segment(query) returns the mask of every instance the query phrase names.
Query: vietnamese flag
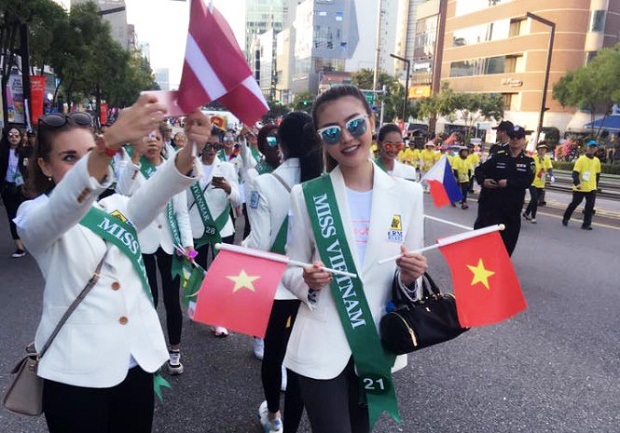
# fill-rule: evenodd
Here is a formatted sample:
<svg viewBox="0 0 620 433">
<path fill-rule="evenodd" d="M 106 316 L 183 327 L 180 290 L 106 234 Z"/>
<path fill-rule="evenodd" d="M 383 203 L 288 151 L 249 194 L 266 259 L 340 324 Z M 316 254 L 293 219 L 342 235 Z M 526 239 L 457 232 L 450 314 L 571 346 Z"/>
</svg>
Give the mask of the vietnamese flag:
<svg viewBox="0 0 620 433">
<path fill-rule="evenodd" d="M 467 233 L 442 239 L 438 241 L 440 251 L 444 256 L 451 271 L 459 321 L 463 327 L 482 326 L 498 323 L 507 319 L 527 308 L 518 278 L 500 235 L 497 229 L 484 228 Z"/>
<path fill-rule="evenodd" d="M 222 249 L 218 254 L 208 270 L 199 292 L 193 321 L 226 327 L 231 330 L 251 336 L 264 337 L 277 288 L 286 267 L 286 263 Z"/>
</svg>

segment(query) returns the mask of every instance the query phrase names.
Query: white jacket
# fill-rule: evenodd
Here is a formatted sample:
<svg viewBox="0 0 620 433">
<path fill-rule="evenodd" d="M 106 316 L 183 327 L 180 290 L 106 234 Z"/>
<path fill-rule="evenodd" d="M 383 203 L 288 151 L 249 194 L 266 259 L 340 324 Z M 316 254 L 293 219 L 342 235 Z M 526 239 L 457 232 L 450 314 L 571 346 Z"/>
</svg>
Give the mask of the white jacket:
<svg viewBox="0 0 620 433">
<path fill-rule="evenodd" d="M 165 206 L 163 211 L 158 214 L 149 226 L 144 229 L 139 235 L 139 240 L 142 252 L 145 254 L 154 254 L 160 246 L 168 255 L 176 254 L 175 247 L 170 226 L 167 219 L 167 209 Z M 123 168 L 119 170 L 119 178 L 117 184 L 117 191 L 122 194 L 130 197 L 148 181 L 140 171 L 140 166 L 134 164 L 129 161 Z M 177 221 L 182 245 L 179 245 L 184 248 L 189 247 L 193 248 L 193 240 L 187 207 L 187 202 L 184 192 L 175 195 L 172 199 L 173 210 Z M 162 166 L 161 165 L 157 167 L 158 172 Z"/>
<path fill-rule="evenodd" d="M 270 174 L 263 174 L 255 178 L 249 191 L 247 204 L 248 214 L 252 228 L 250 234 L 243 242 L 244 246 L 266 251 L 270 251 L 280 228 L 289 211 L 290 205 L 290 194 L 277 178 Z M 300 182 L 300 167 L 298 158 L 290 158 L 283 162 L 274 172 L 282 178 L 287 184 L 291 188 Z M 283 300 L 297 299 L 297 298 L 280 283 L 274 299 Z"/>
<path fill-rule="evenodd" d="M 414 167 L 407 165 L 401 163 L 395 160 L 394 163 L 394 167 L 390 175 L 404 179 L 413 181 L 417 181 L 416 170 Z"/>
<path fill-rule="evenodd" d="M 163 166 L 154 177 L 130 198 L 115 194 L 95 204 L 96 197 L 111 183 L 111 170 L 109 180 L 104 186 L 88 175 L 86 155 L 70 170 L 49 197 L 45 195 L 22 204 L 15 219 L 20 237 L 37 262 L 45 279 L 42 316 L 36 334 L 35 344 L 38 349 L 42 347 L 61 317 L 93 274 L 106 249 L 106 242 L 93 232 L 79 223 L 92 206 L 97 206 L 109 213 L 118 210 L 132 222 L 138 232 L 144 229 L 163 208 L 171 197 L 187 188 L 195 179 L 179 174 L 172 160 Z M 115 246 L 111 246 L 101 271 L 99 281 L 66 322 L 39 364 L 38 373 L 41 377 L 66 384 L 85 387 L 105 388 L 117 385 L 126 377 L 131 357 L 147 372 L 155 372 L 168 358 L 168 352 L 158 316 L 143 288 L 139 276 L 128 257 Z"/>
<path fill-rule="evenodd" d="M 223 162 L 216 157 L 213 163 L 213 167 L 210 173 L 204 173 L 200 180 L 200 188 L 203 193 L 213 220 L 216 220 L 224 210 L 228 201 L 233 209 L 241 204 L 239 191 L 238 176 L 235 167 L 229 163 Z M 188 204 L 190 225 L 194 239 L 198 239 L 203 236 L 205 229 L 200 213 L 194 199 L 191 189 L 186 190 L 186 200 Z M 214 188 L 211 183 L 214 170 L 227 180 L 231 187 L 231 191 L 228 196 L 222 188 Z M 220 232 L 220 237 L 226 237 L 231 235 L 235 232 L 230 213 L 224 226 Z"/>
<path fill-rule="evenodd" d="M 391 289 L 396 267 L 395 261 L 380 265 L 376 264 L 379 260 L 400 254 L 400 242 L 388 241 L 388 233 L 391 229 L 396 216 L 400 217 L 404 242 L 409 250 L 423 247 L 423 192 L 419 184 L 391 177 L 375 165 L 371 210 L 371 221 L 367 247 L 363 266 L 359 266 L 344 181 L 338 166 L 330 174 L 348 243 L 354 257 L 357 271 L 363 283 L 368 304 L 378 329 L 380 319 L 386 312 L 386 306 L 391 299 Z M 299 374 L 316 379 L 332 379 L 343 371 L 351 356 L 351 351 L 329 287 L 325 286 L 318 292 L 317 301 L 311 308 L 308 299 L 309 289 L 303 279 L 301 267 L 288 267 L 283 278 L 283 284 L 303 301 L 300 307 L 290 338 L 284 363 L 287 367 Z M 302 187 L 298 185 L 293 188 L 291 195 L 292 215 L 289 220 L 289 232 L 287 252 L 291 259 L 309 263 L 320 259 L 303 195 Z M 406 356 L 398 356 L 394 369 L 402 368 L 406 363 Z"/>
</svg>

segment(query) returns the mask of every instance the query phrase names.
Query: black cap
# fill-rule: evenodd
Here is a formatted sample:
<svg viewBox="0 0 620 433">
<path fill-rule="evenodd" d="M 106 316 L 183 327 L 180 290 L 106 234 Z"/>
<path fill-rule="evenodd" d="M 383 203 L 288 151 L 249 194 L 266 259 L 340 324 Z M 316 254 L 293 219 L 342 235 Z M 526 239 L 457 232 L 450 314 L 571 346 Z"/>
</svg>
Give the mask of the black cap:
<svg viewBox="0 0 620 433">
<path fill-rule="evenodd" d="M 500 130 L 510 134 L 514 127 L 513 123 L 510 121 L 501 121 L 498 126 L 491 128 L 495 130 Z"/>
<path fill-rule="evenodd" d="M 510 138 L 516 138 L 520 139 L 525 137 L 527 135 L 527 131 L 525 130 L 521 127 L 517 125 L 515 125 L 512 130 L 508 134 Z"/>
</svg>

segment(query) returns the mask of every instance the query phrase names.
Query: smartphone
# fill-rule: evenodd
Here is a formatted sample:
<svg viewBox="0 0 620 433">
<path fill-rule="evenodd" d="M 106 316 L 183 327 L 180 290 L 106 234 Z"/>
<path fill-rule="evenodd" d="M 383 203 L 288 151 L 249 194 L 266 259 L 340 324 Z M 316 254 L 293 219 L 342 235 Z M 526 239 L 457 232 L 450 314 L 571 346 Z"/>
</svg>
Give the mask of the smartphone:
<svg viewBox="0 0 620 433">
<path fill-rule="evenodd" d="M 213 182 L 216 183 L 214 182 L 220 183 L 224 181 L 224 177 L 218 176 L 213 176 L 212 178 L 212 182 Z"/>
<path fill-rule="evenodd" d="M 141 92 L 141 94 L 147 94 L 155 96 L 157 98 L 158 102 L 166 106 L 167 111 L 165 115 L 166 118 L 173 117 L 178 117 L 186 115 L 178 104 L 178 91 L 151 90 Z"/>
</svg>

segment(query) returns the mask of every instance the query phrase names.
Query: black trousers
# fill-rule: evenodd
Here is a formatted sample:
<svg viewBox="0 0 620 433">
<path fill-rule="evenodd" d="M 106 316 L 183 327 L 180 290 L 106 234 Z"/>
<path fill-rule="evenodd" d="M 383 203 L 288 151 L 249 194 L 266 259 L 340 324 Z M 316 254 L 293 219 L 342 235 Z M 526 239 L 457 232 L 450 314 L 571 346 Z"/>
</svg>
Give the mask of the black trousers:
<svg viewBox="0 0 620 433">
<path fill-rule="evenodd" d="M 494 206 L 479 204 L 478 216 L 474 224 L 474 230 L 496 224 L 504 224 L 506 229 L 499 231 L 509 255 L 512 255 L 517 243 L 521 226 L 521 217 L 520 212 L 523 202 L 516 208 L 516 212 L 510 212 L 504 209 L 499 209 Z"/>
<path fill-rule="evenodd" d="M 536 218 L 537 210 L 539 203 L 539 199 L 541 195 L 544 190 L 543 188 L 539 188 L 532 186 L 529 187 L 530 197 L 530 201 L 525 211 L 525 213 L 529 215 L 533 218 Z"/>
<path fill-rule="evenodd" d="M 563 218 L 564 221 L 568 221 L 571 217 L 573 212 L 580 204 L 585 197 L 586 202 L 584 212 L 584 218 L 582 226 L 585 227 L 591 226 L 596 196 L 596 192 L 594 189 L 593 191 L 587 192 L 573 191 L 573 195 L 572 200 L 565 212 Z"/>
<path fill-rule="evenodd" d="M 264 340 L 264 357 L 261 368 L 262 383 L 269 411 L 275 414 L 280 408 L 280 394 L 282 374 L 282 366 L 291 332 L 297 313 L 300 304 L 300 300 L 275 300 L 270 316 Z M 296 432 L 303 413 L 303 404 L 300 393 L 298 375 L 288 369 L 287 374 L 287 386 L 284 404 L 284 415 L 283 419 L 285 432 Z"/>
<path fill-rule="evenodd" d="M 143 257 L 149 283 L 156 308 L 158 304 L 157 268 L 158 268 L 162 284 L 162 289 L 164 305 L 166 313 L 166 323 L 170 345 L 175 345 L 180 344 L 181 340 L 182 326 L 182 313 L 180 301 L 180 277 L 172 278 L 171 272 L 172 264 L 172 255 L 167 254 L 163 249 L 159 248 L 154 254 L 143 254 Z"/>
<path fill-rule="evenodd" d="M 26 200 L 23 195 L 21 187 L 18 187 L 14 184 L 10 183 L 6 183 L 2 189 L 1 195 L 9 222 L 10 231 L 13 240 L 19 239 L 15 224 L 13 220 L 16 216 L 17 211 L 22 202 Z"/>
<path fill-rule="evenodd" d="M 461 203 L 467 203 L 467 198 L 469 190 L 469 182 L 465 182 L 463 183 L 459 183 L 460 190 L 463 197 L 461 201 Z"/>
<path fill-rule="evenodd" d="M 206 244 L 197 248 L 198 255 L 195 259 L 196 263 L 204 269 L 208 269 L 208 260 L 210 249 L 210 244 Z M 222 242 L 228 244 L 234 244 L 234 233 L 233 235 L 222 238 Z"/>
<path fill-rule="evenodd" d="M 153 375 L 145 372 L 139 367 L 130 368 L 127 376 L 123 382 L 111 388 L 91 388 L 72 386 L 48 380 L 44 381 L 43 398 L 43 408 L 48 428 L 51 433 L 150 433 L 152 428 L 154 405 Z"/>
<path fill-rule="evenodd" d="M 370 433 L 368 408 L 359 404 L 360 390 L 359 382 L 354 369 L 352 357 L 345 369 L 335 379 L 325 380 L 318 380 L 299 375 L 301 395 L 304 402 L 313 433 Z"/>
</svg>

